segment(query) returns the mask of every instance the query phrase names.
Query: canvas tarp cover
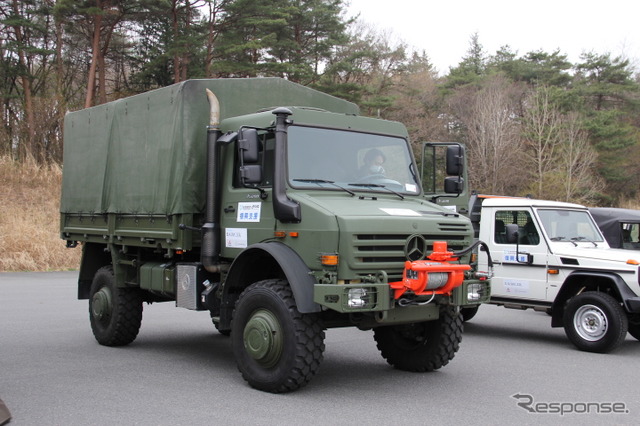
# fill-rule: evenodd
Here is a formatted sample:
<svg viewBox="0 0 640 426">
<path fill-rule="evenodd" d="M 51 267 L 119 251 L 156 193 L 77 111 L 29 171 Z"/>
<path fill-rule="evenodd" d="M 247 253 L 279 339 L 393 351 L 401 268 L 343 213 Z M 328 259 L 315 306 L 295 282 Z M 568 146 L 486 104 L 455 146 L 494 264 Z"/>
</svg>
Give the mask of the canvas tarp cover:
<svg viewBox="0 0 640 426">
<path fill-rule="evenodd" d="M 623 247 L 623 240 L 621 224 L 626 223 L 630 224 L 635 223 L 640 223 L 640 211 L 631 209 L 613 208 L 588 208 L 591 214 L 595 220 L 610 246 L 615 248 L 619 248 Z"/>
<path fill-rule="evenodd" d="M 61 213 L 97 214 L 112 213 L 144 215 L 158 214 L 167 215 L 203 212 L 205 203 L 206 151 L 206 127 L 209 121 L 209 107 L 205 91 L 207 87 L 216 94 L 220 102 L 221 119 L 255 112 L 260 109 L 277 106 L 309 106 L 347 114 L 358 114 L 357 105 L 279 78 L 256 78 L 252 79 L 219 79 L 191 80 L 113 102 L 67 114 L 65 118 L 65 125 Z"/>
</svg>

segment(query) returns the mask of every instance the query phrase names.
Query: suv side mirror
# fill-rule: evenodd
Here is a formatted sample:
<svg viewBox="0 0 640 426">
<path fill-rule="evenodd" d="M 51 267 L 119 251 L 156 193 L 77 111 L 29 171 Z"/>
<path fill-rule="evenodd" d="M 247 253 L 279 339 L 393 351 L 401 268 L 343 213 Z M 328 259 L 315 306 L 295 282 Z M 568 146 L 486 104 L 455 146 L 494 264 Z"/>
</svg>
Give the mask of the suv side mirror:
<svg viewBox="0 0 640 426">
<path fill-rule="evenodd" d="M 504 227 L 506 228 L 506 233 L 507 243 L 512 244 L 516 243 L 516 261 L 519 263 L 524 263 L 530 266 L 533 262 L 533 255 L 530 253 L 521 253 L 519 250 L 519 226 L 516 224 L 508 224 Z M 521 256 L 526 256 L 526 260 L 521 260 Z"/>
<path fill-rule="evenodd" d="M 518 243 L 519 237 L 519 228 L 517 224 L 508 224 L 505 226 L 506 230 L 506 234 L 507 242 L 510 244 L 514 244 Z"/>
</svg>

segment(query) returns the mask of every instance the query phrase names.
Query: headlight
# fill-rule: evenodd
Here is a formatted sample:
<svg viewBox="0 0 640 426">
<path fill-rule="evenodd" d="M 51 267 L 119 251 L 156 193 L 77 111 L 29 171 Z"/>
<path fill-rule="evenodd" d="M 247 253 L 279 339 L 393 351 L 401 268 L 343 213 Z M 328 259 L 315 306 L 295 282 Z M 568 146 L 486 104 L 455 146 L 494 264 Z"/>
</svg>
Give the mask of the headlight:
<svg viewBox="0 0 640 426">
<path fill-rule="evenodd" d="M 474 284 L 469 284 L 467 287 L 467 300 L 471 302 L 473 301 L 477 301 L 481 300 L 484 294 L 484 287 L 482 284 L 478 283 L 472 283 Z"/>
<path fill-rule="evenodd" d="M 350 288 L 347 293 L 347 306 L 350 308 L 363 308 L 367 307 L 370 302 L 370 297 L 366 288 Z"/>
</svg>

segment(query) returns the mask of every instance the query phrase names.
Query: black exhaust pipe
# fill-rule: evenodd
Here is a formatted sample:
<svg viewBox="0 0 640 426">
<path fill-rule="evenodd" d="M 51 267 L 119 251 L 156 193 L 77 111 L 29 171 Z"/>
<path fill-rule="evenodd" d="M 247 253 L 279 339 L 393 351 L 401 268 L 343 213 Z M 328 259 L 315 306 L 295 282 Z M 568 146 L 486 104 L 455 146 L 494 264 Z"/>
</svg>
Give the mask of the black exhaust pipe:
<svg viewBox="0 0 640 426">
<path fill-rule="evenodd" d="M 202 227 L 202 237 L 201 260 L 204 268 L 209 272 L 216 273 L 220 272 L 220 264 L 219 260 L 220 248 L 220 225 L 218 203 L 218 151 L 219 147 L 217 141 L 221 134 L 219 125 L 220 109 L 219 102 L 216 96 L 208 88 L 206 91 L 210 106 L 210 122 L 207 128 L 207 158 L 206 189 L 205 222 Z"/>
</svg>

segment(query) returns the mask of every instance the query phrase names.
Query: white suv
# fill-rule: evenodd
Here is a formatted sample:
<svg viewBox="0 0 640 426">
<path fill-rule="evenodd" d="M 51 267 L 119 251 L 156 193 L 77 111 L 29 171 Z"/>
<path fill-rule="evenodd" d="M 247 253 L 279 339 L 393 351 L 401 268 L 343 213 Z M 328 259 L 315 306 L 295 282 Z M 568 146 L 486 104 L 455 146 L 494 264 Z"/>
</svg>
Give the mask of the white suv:
<svg viewBox="0 0 640 426">
<path fill-rule="evenodd" d="M 479 270 L 488 269 L 493 262 L 493 273 L 490 303 L 520 309 L 532 308 L 550 313 L 552 327 L 564 327 L 567 336 L 579 349 L 594 352 L 608 352 L 620 344 L 628 332 L 640 341 L 640 253 L 610 248 L 586 207 L 580 205 L 524 198 L 496 197 L 473 195 L 470 202 L 470 211 L 477 238 L 486 243 L 486 248 L 479 250 Z M 465 320 L 471 319 L 477 308 L 463 309 Z"/>
</svg>

